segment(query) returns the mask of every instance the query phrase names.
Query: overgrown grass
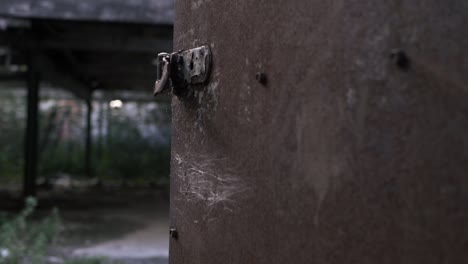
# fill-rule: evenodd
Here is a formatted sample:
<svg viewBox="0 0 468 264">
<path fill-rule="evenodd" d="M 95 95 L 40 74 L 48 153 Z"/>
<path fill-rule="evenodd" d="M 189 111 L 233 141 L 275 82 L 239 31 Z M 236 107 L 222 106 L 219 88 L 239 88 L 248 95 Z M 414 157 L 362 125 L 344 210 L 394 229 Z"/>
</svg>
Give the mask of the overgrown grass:
<svg viewBox="0 0 468 264">
<path fill-rule="evenodd" d="M 0 211 L 0 264 L 40 264 L 47 263 L 47 253 L 49 249 L 54 243 L 58 237 L 61 224 L 61 220 L 57 209 L 52 210 L 51 214 L 40 221 L 32 221 L 31 217 L 37 206 L 37 199 L 30 197 L 25 200 L 25 207 L 18 215 L 11 215 Z M 65 259 L 63 264 L 100 264 L 107 263 L 103 258 L 85 258 L 73 259 Z"/>
<path fill-rule="evenodd" d="M 7 215 L 2 216 L 0 230 L 0 249 L 1 253 L 0 264 L 33 263 L 41 263 L 46 253 L 49 246 L 57 236 L 60 223 L 59 215 L 57 210 L 53 210 L 50 216 L 37 223 L 31 223 L 30 218 L 34 211 L 37 204 L 36 198 L 27 198 L 25 208 L 17 215 L 12 217 Z"/>
</svg>

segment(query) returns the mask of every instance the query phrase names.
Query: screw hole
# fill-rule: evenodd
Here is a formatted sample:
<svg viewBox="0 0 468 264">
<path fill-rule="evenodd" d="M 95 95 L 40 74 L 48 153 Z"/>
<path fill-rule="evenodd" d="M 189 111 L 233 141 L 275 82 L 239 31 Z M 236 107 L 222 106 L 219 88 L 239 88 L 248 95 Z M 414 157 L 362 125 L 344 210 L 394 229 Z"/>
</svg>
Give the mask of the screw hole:
<svg viewBox="0 0 468 264">
<path fill-rule="evenodd" d="M 170 228 L 169 234 L 171 235 L 169 236 L 177 240 L 178 238 L 178 232 L 176 228 Z"/>
<path fill-rule="evenodd" d="M 267 84 L 267 77 L 265 73 L 259 72 L 258 72 L 255 77 L 256 77 L 256 79 L 260 84 L 265 85 Z"/>
<path fill-rule="evenodd" d="M 403 70 L 407 70 L 410 66 L 411 63 L 409 58 L 406 53 L 402 50 L 394 50 L 390 53 L 390 57 L 394 64 L 399 68 Z"/>
</svg>

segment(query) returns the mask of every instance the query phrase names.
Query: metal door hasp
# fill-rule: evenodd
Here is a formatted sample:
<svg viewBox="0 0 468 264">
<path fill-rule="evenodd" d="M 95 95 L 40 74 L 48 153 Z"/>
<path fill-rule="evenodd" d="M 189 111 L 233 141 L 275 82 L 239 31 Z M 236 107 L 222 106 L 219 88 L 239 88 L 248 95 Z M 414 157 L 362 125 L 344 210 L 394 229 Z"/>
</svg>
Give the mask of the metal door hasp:
<svg viewBox="0 0 468 264">
<path fill-rule="evenodd" d="M 211 69 L 211 64 L 212 56 L 210 48 L 207 46 L 203 46 L 192 49 L 183 50 L 169 54 L 170 53 L 162 53 L 158 54 L 157 63 L 157 78 L 154 89 L 154 96 L 171 89 L 174 94 L 178 96 L 183 96 L 187 94 L 188 90 L 191 86 L 203 84 L 207 82 Z"/>
</svg>

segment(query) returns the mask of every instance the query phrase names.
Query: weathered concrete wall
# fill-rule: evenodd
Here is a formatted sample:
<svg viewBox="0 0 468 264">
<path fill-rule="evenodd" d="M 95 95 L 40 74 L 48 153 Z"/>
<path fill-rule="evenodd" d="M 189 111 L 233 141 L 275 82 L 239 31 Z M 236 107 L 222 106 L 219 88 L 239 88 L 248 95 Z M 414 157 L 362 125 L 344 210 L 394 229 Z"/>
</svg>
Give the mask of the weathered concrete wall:
<svg viewBox="0 0 468 264">
<path fill-rule="evenodd" d="M 373 1 L 369 0 L 319 1 L 246 0 L 242 1 L 199 0 L 177 2 L 175 50 L 209 44 L 213 51 L 214 67 L 210 84 L 201 88 L 193 99 L 173 99 L 173 140 L 171 222 L 178 231 L 178 238 L 171 241 L 171 264 L 194 263 L 359 263 L 364 264 L 387 263 L 464 263 L 468 256 L 468 27 L 468 2 L 463 0 Z M 258 72 L 266 73 L 268 85 L 259 84 L 255 77 Z"/>
</svg>

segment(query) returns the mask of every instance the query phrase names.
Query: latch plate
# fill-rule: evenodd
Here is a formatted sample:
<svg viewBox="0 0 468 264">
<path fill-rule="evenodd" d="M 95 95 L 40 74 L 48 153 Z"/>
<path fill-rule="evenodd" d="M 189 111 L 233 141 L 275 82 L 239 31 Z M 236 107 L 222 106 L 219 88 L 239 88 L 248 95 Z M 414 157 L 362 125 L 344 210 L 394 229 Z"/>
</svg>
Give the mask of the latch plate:
<svg viewBox="0 0 468 264">
<path fill-rule="evenodd" d="M 202 46 L 188 50 L 182 50 L 171 54 L 161 53 L 158 56 L 158 60 L 157 64 L 158 68 L 158 75 L 154 90 L 154 95 L 157 95 L 168 89 L 172 88 L 173 93 L 178 96 L 183 96 L 187 94 L 191 86 L 203 84 L 207 82 L 211 71 L 212 56 L 210 48 L 207 46 Z"/>
<path fill-rule="evenodd" d="M 177 65 L 180 65 L 184 74 L 184 79 L 190 84 L 202 84 L 206 82 L 208 78 L 210 72 L 211 62 L 211 52 L 208 46 L 200 47 L 188 50 L 182 51 L 177 55 L 183 58 L 183 63 Z"/>
</svg>

